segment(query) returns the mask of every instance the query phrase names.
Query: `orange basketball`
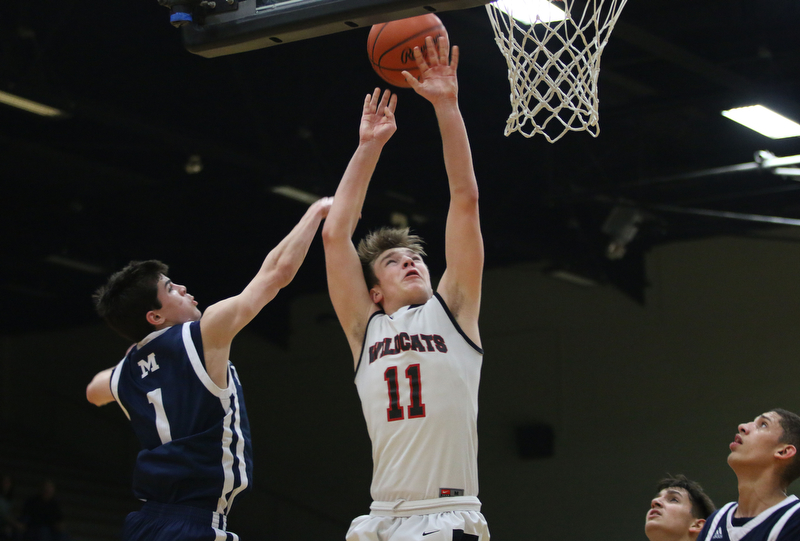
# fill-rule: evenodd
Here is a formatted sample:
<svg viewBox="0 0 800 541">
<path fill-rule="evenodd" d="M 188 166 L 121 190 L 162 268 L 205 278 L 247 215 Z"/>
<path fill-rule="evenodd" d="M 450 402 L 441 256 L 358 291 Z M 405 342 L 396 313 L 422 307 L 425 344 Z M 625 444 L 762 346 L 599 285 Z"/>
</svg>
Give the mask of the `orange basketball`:
<svg viewBox="0 0 800 541">
<path fill-rule="evenodd" d="M 410 88 L 402 74 L 402 70 L 406 70 L 419 79 L 420 73 L 413 56 L 413 50 L 417 45 L 425 55 L 425 38 L 430 35 L 436 44 L 441 36 L 447 37 L 446 29 L 439 18 L 432 13 L 423 15 L 374 25 L 369 34 L 367 47 L 370 60 L 373 68 L 380 77 L 390 84 L 397 87 Z"/>
</svg>

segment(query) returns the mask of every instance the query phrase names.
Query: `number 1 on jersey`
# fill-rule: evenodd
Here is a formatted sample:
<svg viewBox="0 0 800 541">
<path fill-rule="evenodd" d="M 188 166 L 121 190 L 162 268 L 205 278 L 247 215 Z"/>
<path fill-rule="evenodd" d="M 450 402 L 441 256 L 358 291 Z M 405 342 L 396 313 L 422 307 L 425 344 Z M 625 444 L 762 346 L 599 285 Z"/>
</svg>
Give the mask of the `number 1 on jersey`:
<svg viewBox="0 0 800 541">
<path fill-rule="evenodd" d="M 409 365 L 405 372 L 406 377 L 409 381 L 410 393 L 410 403 L 408 406 L 408 419 L 426 417 L 425 404 L 422 403 L 421 381 L 420 364 Z M 388 367 L 384 374 L 384 378 L 387 383 L 389 398 L 389 408 L 387 408 L 387 419 L 389 422 L 404 419 L 404 411 L 400 403 L 397 371 L 397 367 Z"/>
<path fill-rule="evenodd" d="M 147 393 L 148 402 L 154 406 L 156 419 L 156 429 L 162 444 L 168 443 L 172 440 L 170 426 L 164 407 L 161 388 L 157 388 Z"/>
</svg>

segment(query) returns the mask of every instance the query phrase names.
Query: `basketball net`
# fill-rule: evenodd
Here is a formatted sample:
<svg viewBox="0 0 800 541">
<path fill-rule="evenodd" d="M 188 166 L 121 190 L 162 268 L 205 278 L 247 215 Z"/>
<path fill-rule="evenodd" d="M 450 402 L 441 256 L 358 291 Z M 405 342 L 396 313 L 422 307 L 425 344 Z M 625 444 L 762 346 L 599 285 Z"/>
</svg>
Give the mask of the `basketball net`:
<svg viewBox="0 0 800 541">
<path fill-rule="evenodd" d="M 546 8 L 533 14 L 536 0 L 526 0 L 522 7 L 511 8 L 508 0 L 499 0 L 485 5 L 495 33 L 495 41 L 506 59 L 511 90 L 510 98 L 512 109 L 504 131 L 506 136 L 517 131 L 528 138 L 541 132 L 551 144 L 564 136 L 568 131 L 587 131 L 595 138 L 599 133 L 598 95 L 597 88 L 601 55 L 617 20 L 627 0 L 585 0 L 583 7 L 575 0 L 553 3 L 548 0 L 538 1 Z M 514 13 L 513 8 L 520 17 L 527 15 L 535 24 L 522 23 L 506 12 Z M 563 16 L 556 7 L 563 8 Z"/>
</svg>

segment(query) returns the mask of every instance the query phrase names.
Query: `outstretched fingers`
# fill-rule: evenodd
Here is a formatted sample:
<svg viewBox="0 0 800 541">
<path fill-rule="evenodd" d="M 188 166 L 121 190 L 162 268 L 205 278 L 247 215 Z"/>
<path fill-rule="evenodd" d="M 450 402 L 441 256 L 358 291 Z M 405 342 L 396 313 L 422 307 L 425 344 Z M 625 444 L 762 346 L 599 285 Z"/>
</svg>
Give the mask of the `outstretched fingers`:
<svg viewBox="0 0 800 541">
<path fill-rule="evenodd" d="M 433 53 L 438 54 L 437 61 L 438 64 L 446 66 L 448 65 L 449 48 L 448 37 L 443 35 L 434 43 L 431 37 L 426 38 L 426 42 L 430 51 Z"/>
<path fill-rule="evenodd" d="M 386 115 L 390 117 L 394 114 L 396 108 L 397 100 L 397 94 L 391 94 L 391 96 L 386 107 Z M 389 90 L 385 91 L 388 95 Z"/>
<path fill-rule="evenodd" d="M 367 114 L 373 114 L 377 111 L 380 100 L 380 88 L 376 87 L 372 94 L 368 94 L 365 99 L 365 103 L 364 112 Z"/>
<path fill-rule="evenodd" d="M 453 46 L 450 55 L 450 67 L 454 74 L 457 70 L 459 59 L 459 46 Z"/>
<path fill-rule="evenodd" d="M 383 93 L 378 106 L 377 110 L 379 113 L 385 110 L 390 102 L 390 98 L 393 97 L 389 89 L 386 89 Z M 375 89 L 378 90 L 380 89 Z"/>
<path fill-rule="evenodd" d="M 422 74 L 429 68 L 429 66 L 425 59 L 421 49 L 416 45 L 413 50 L 414 58 L 417 66 Z"/>
</svg>

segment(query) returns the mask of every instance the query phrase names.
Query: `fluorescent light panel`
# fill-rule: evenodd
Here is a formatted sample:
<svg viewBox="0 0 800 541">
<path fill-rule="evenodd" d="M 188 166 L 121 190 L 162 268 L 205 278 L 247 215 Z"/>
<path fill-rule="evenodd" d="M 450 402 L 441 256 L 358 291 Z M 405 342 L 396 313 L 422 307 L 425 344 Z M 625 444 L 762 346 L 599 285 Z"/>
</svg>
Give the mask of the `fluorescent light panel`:
<svg viewBox="0 0 800 541">
<path fill-rule="evenodd" d="M 49 263 L 54 264 L 89 274 L 104 274 L 108 271 L 102 267 L 74 259 L 65 257 L 58 255 L 52 254 L 43 259 Z"/>
<path fill-rule="evenodd" d="M 561 21 L 565 19 L 564 11 L 559 8 L 547 0 L 497 0 L 493 3 L 498 9 L 511 16 L 518 21 L 524 24 L 547 23 Z"/>
<path fill-rule="evenodd" d="M 557 269 L 559 270 L 554 270 L 549 273 L 551 277 L 563 280 L 576 285 L 587 287 L 598 286 L 597 282 L 591 279 L 567 270 Z"/>
<path fill-rule="evenodd" d="M 751 106 L 743 107 L 722 111 L 722 115 L 755 131 L 773 139 L 779 139 L 800 136 L 800 124 L 793 121 L 761 105 L 755 105 Z"/>
<path fill-rule="evenodd" d="M 43 116 L 50 117 L 58 117 L 64 115 L 63 111 L 19 96 L 2 91 L 0 91 L 0 103 L 2 103 L 29 112 Z"/>
<path fill-rule="evenodd" d="M 278 186 L 271 189 L 272 192 L 297 201 L 311 205 L 319 199 L 319 196 L 298 189 L 290 186 Z"/>
</svg>

